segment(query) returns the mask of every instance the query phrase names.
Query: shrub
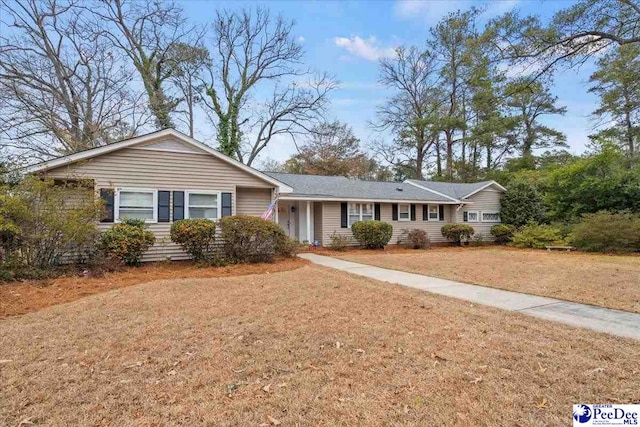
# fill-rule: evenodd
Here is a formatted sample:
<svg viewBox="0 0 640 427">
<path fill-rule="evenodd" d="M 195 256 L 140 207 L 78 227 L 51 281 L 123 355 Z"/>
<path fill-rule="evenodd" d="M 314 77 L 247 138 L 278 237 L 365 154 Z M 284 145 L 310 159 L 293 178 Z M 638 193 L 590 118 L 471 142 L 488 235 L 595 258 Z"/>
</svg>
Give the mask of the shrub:
<svg viewBox="0 0 640 427">
<path fill-rule="evenodd" d="M 426 248 L 429 242 L 428 235 L 426 231 L 421 229 L 412 229 L 407 232 L 407 238 L 409 245 L 412 249 L 422 249 Z"/>
<path fill-rule="evenodd" d="M 370 249 L 382 249 L 391 240 L 393 228 L 391 224 L 385 222 L 374 220 L 366 220 L 364 221 L 358 221 L 351 226 L 352 233 L 355 239 L 363 246 Z"/>
<path fill-rule="evenodd" d="M 351 242 L 351 237 L 346 235 L 338 234 L 335 230 L 330 237 L 329 248 L 336 251 L 345 251 Z"/>
<path fill-rule="evenodd" d="M 278 250 L 279 255 L 289 258 L 295 257 L 299 253 L 300 249 L 306 246 L 297 239 L 293 238 L 288 238 L 283 241 L 281 246 Z"/>
<path fill-rule="evenodd" d="M 584 215 L 581 221 L 574 227 L 573 232 L 570 237 L 571 242 L 580 250 L 602 252 L 629 252 L 640 251 L 640 216 L 628 213 L 611 213 L 604 211 L 596 213 Z"/>
<path fill-rule="evenodd" d="M 456 243 L 460 244 L 464 241 L 468 241 L 475 233 L 473 227 L 467 224 L 447 224 L 442 227 L 441 232 L 444 237 Z"/>
<path fill-rule="evenodd" d="M 211 255 L 214 248 L 217 226 L 216 222 L 206 219 L 185 219 L 174 222 L 171 226 L 170 233 L 170 237 L 172 241 L 180 245 L 195 261 L 200 262 L 205 260 Z"/>
<path fill-rule="evenodd" d="M 542 249 L 549 245 L 566 243 L 562 239 L 561 233 L 559 229 L 555 227 L 547 225 L 541 225 L 532 223 L 523 227 L 514 233 L 511 244 L 516 247 L 527 248 Z"/>
<path fill-rule="evenodd" d="M 520 182 L 509 186 L 501 198 L 501 210 L 500 215 L 502 223 L 516 226 L 517 227 L 523 226 L 531 222 L 540 222 L 545 219 L 544 208 L 541 196 L 533 185 L 528 183 Z"/>
<path fill-rule="evenodd" d="M 108 256 L 112 256 L 120 260 L 130 266 L 135 266 L 139 265 L 143 254 L 155 243 L 155 237 L 153 233 L 148 230 L 144 220 L 136 219 L 126 219 L 121 223 L 116 224 L 102 235 L 102 245 L 103 249 Z"/>
<path fill-rule="evenodd" d="M 491 227 L 490 232 L 495 238 L 495 242 L 501 244 L 505 244 L 511 242 L 514 234 L 517 230 L 515 226 L 507 224 L 498 224 Z"/>
<path fill-rule="evenodd" d="M 93 197 L 93 192 L 81 183 L 65 184 L 57 184 L 50 180 L 40 180 L 34 177 L 29 177 L 12 187 L 0 187 L 0 230 L 1 260 L 5 262 L 10 261 L 13 268 L 26 272 L 30 269 L 39 270 L 46 270 L 62 262 L 65 257 L 75 257 L 83 261 L 96 248 L 99 232 L 96 225 L 102 211 L 102 204 Z"/>
<path fill-rule="evenodd" d="M 224 256 L 231 261 L 241 263 L 273 262 L 276 255 L 284 254 L 288 238 L 280 227 L 274 222 L 251 216 L 240 215 L 223 217 L 220 221 L 221 231 L 221 236 L 225 241 L 223 246 Z"/>
</svg>

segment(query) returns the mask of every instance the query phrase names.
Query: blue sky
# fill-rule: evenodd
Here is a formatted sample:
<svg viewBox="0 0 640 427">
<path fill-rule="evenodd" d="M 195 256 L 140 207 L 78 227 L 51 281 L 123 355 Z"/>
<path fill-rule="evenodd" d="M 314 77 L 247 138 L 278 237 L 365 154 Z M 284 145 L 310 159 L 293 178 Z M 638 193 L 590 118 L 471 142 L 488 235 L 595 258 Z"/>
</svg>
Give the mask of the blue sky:
<svg viewBox="0 0 640 427">
<path fill-rule="evenodd" d="M 333 75 L 341 82 L 341 88 L 333 92 L 330 117 L 350 124 L 364 144 L 379 135 L 368 124 L 375 119 L 376 106 L 383 102 L 388 93 L 378 85 L 378 59 L 400 45 L 424 45 L 429 28 L 449 12 L 466 9 L 473 5 L 485 8 L 484 19 L 489 19 L 514 8 L 525 14 L 537 14 L 547 20 L 556 11 L 571 5 L 571 1 L 556 0 L 552 1 L 528 0 L 476 1 L 467 0 L 433 1 L 398 0 L 361 2 L 315 1 L 229 2 L 185 1 L 181 2 L 189 19 L 204 24 L 211 20 L 216 7 L 225 6 L 233 9 L 261 5 L 269 8 L 273 14 L 280 14 L 296 22 L 295 31 L 305 48 L 307 65 Z M 585 150 L 588 135 L 593 132 L 593 122 L 589 116 L 596 106 L 597 99 L 587 91 L 587 80 L 595 68 L 589 63 L 579 69 L 556 73 L 553 91 L 559 98 L 559 104 L 568 107 L 567 115 L 542 120 L 547 124 L 565 133 L 572 152 L 579 153 Z M 262 157 L 283 160 L 295 152 L 295 146 L 285 139 L 273 143 Z M 210 125 L 203 122 L 198 125 L 198 138 L 209 139 L 212 134 Z"/>
</svg>

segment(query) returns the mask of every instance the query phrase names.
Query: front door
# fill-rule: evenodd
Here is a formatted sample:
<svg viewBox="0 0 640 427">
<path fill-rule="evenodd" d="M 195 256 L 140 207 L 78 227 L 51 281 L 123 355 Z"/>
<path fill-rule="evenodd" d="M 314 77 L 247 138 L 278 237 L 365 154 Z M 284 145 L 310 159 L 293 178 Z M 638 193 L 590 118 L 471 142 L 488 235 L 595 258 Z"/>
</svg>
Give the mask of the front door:
<svg viewBox="0 0 640 427">
<path fill-rule="evenodd" d="M 297 236 L 296 231 L 296 226 L 297 208 L 295 202 L 280 201 L 278 209 L 279 209 L 278 213 L 279 225 L 285 232 L 288 236 L 293 238 Z"/>
</svg>

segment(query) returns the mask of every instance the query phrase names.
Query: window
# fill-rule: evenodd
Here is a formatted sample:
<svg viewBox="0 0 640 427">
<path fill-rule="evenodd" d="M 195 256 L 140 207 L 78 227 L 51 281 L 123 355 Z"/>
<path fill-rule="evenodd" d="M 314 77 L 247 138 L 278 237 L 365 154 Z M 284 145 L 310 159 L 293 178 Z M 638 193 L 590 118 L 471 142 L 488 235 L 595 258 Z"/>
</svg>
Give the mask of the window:
<svg viewBox="0 0 640 427">
<path fill-rule="evenodd" d="M 350 228 L 352 224 L 356 222 L 366 220 L 370 220 L 374 219 L 374 213 L 373 204 L 369 204 L 349 203 L 348 218 L 348 227 Z"/>
<path fill-rule="evenodd" d="M 439 205 L 429 205 L 428 212 L 428 219 L 431 220 L 440 220 L 439 215 Z"/>
<path fill-rule="evenodd" d="M 477 211 L 467 211 L 467 221 L 470 222 L 479 222 L 479 212 Z"/>
<path fill-rule="evenodd" d="M 187 191 L 185 194 L 185 208 L 186 218 L 192 218 L 216 220 L 219 219 L 221 197 L 219 192 L 207 191 Z"/>
<path fill-rule="evenodd" d="M 500 222 L 500 216 L 499 212 L 482 212 L 482 222 Z"/>
<path fill-rule="evenodd" d="M 157 190 L 139 189 L 118 189 L 115 200 L 116 221 L 121 221 L 126 218 L 137 219 L 142 219 L 148 222 L 157 222 Z"/>
<path fill-rule="evenodd" d="M 408 204 L 399 204 L 398 207 L 398 220 L 401 221 L 410 221 L 410 205 Z"/>
</svg>

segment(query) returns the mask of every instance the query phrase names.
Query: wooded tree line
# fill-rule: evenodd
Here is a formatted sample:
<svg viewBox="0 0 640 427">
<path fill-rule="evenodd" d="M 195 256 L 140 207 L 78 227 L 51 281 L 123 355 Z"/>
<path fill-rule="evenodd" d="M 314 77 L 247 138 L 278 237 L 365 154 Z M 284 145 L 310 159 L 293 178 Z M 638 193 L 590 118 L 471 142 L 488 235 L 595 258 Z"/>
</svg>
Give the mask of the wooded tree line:
<svg viewBox="0 0 640 427">
<path fill-rule="evenodd" d="M 597 56 L 598 70 L 592 75 L 587 89 L 598 95 L 600 103 L 593 116 L 602 129 L 593 137 L 595 144 L 617 145 L 628 157 L 637 153 L 640 100 L 639 31 L 640 6 L 633 0 L 582 0 L 556 14 L 550 22 L 511 12 L 480 26 L 481 9 L 453 12 L 425 32 L 425 43 L 419 46 L 402 46 L 379 64 L 379 81 L 393 93 L 378 109 L 370 124 L 385 136 L 364 145 L 347 124 L 330 121 L 329 97 L 338 84 L 332 76 L 304 65 L 304 51 L 294 32 L 294 24 L 261 8 L 236 12 L 213 10 L 211 24 L 202 28 L 188 21 L 178 5 L 167 2 L 48 0 L 1 0 L 5 29 L 0 36 L 0 131 L 4 153 L 41 159 L 91 148 L 149 130 L 175 127 L 193 136 L 197 114 L 205 115 L 217 138 L 217 149 L 254 167 L 264 149 L 284 136 L 293 138 L 300 151 L 280 166 L 269 162 L 265 167 L 300 173 L 340 174 L 371 179 L 425 178 L 462 181 L 481 179 L 506 169 L 538 169 L 566 146 L 566 136 L 543 123 L 545 117 L 566 113 L 551 90 L 554 70 L 575 67 Z"/>
</svg>

